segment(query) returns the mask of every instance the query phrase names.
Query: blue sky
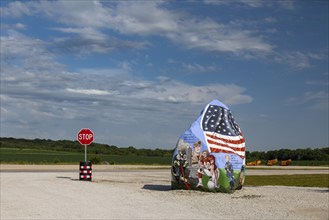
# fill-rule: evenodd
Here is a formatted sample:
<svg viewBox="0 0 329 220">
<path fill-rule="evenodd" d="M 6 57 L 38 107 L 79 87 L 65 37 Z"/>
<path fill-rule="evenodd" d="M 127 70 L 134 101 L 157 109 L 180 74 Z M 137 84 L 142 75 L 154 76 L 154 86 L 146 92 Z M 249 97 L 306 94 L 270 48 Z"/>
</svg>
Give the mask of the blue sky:
<svg viewBox="0 0 329 220">
<path fill-rule="evenodd" d="M 134 146 L 138 148 L 157 148 L 170 149 L 174 147 L 179 137 L 199 115 L 204 106 L 214 99 L 218 99 L 230 108 L 245 137 L 247 151 L 262 151 L 283 148 L 327 147 L 328 141 L 328 1 L 264 1 L 258 0 L 204 1 L 70 1 L 1 1 L 1 137 L 9 137 L 75 140 L 77 132 L 86 126 L 95 132 L 95 142 L 121 146 Z"/>
</svg>

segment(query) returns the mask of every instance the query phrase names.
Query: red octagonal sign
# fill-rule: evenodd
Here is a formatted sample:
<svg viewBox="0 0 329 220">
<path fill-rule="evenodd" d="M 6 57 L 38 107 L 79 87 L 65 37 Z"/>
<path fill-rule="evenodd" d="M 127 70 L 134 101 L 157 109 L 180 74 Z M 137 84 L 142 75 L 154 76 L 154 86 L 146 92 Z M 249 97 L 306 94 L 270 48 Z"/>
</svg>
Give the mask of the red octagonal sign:
<svg viewBox="0 0 329 220">
<path fill-rule="evenodd" d="M 77 139 L 80 143 L 80 144 L 84 145 L 88 145 L 92 143 L 94 139 L 94 135 L 92 131 L 88 128 L 84 128 L 80 130 L 77 135 Z"/>
</svg>

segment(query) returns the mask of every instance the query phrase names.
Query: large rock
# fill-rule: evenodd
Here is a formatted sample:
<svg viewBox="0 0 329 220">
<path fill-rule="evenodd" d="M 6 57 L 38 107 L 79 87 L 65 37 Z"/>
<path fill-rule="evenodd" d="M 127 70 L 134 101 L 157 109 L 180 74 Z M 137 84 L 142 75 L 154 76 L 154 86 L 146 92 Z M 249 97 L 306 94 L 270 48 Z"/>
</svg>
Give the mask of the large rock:
<svg viewBox="0 0 329 220">
<path fill-rule="evenodd" d="M 227 106 L 218 100 L 212 100 L 203 110 L 198 118 L 182 136 L 178 140 L 172 159 L 172 189 L 190 189 L 217 192 L 232 192 L 236 189 L 241 189 L 244 181 L 245 169 L 245 142 L 240 129 L 236 123 L 231 112 Z"/>
</svg>

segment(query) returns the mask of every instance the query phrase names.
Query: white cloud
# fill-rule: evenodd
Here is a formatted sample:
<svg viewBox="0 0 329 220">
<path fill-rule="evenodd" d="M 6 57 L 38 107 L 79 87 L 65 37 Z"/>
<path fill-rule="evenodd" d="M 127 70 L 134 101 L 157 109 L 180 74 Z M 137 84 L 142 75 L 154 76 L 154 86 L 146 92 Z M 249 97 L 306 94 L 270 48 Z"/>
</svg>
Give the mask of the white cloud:
<svg viewBox="0 0 329 220">
<path fill-rule="evenodd" d="M 311 91 L 305 92 L 302 96 L 298 97 L 291 97 L 286 101 L 291 105 L 304 105 L 308 107 L 309 109 L 318 110 L 327 110 L 327 112 L 329 108 L 329 104 L 328 100 L 329 96 L 328 95 L 328 91 L 322 90 L 320 91 Z"/>
<path fill-rule="evenodd" d="M 197 63 L 189 64 L 191 63 L 182 63 L 183 68 L 184 68 L 191 72 L 202 72 L 200 73 L 209 72 L 213 72 L 219 70 L 219 68 L 213 65 L 207 65 L 209 66 L 199 64 Z"/>
<path fill-rule="evenodd" d="M 16 30 L 17 29 L 25 30 L 26 29 L 26 25 L 25 25 L 21 23 L 16 23 L 15 26 Z"/>
<path fill-rule="evenodd" d="M 12 63 L 17 63 L 21 64 L 25 66 L 26 70 L 37 71 L 48 70 L 52 68 L 58 69 L 65 67 L 61 64 L 56 61 L 56 57 L 52 53 L 48 51 L 47 47 L 47 43 L 41 40 L 37 39 L 33 39 L 26 36 L 14 30 L 8 30 L 6 35 L 2 35 L 0 39 L 1 43 L 1 48 L 0 46 L 2 63 L 3 68 L 8 67 L 5 65 Z M 7 77 L 6 75 L 3 76 Z"/>
<path fill-rule="evenodd" d="M 308 85 L 323 86 L 329 86 L 329 82 L 328 79 L 326 80 L 320 80 L 322 81 L 318 80 L 320 81 L 314 80 L 310 80 L 306 81 L 307 86 Z"/>
<path fill-rule="evenodd" d="M 127 61 L 127 60 L 123 61 L 118 65 L 123 69 L 128 71 L 132 70 L 131 69 L 132 62 Z"/>
<path fill-rule="evenodd" d="M 294 51 L 290 52 L 272 53 L 273 59 L 275 62 L 286 65 L 294 69 L 300 70 L 305 69 L 307 69 L 313 67 L 312 61 L 315 60 L 327 60 L 329 55 L 325 52 L 319 51 L 321 52 L 316 53 L 312 53 L 308 52 L 309 53 L 305 53 L 298 51 Z"/>
<path fill-rule="evenodd" d="M 318 53 L 307 53 L 307 56 L 312 59 L 319 60 L 328 60 L 328 51 L 324 51 L 326 52 Z"/>
<path fill-rule="evenodd" d="M 86 1 L 79 2 L 75 1 L 43 1 L 39 2 L 35 2 L 19 3 L 27 9 L 18 11 L 10 6 L 3 9 L 6 13 L 6 15 L 11 14 L 19 15 L 35 13 L 45 16 L 57 22 L 63 23 L 67 27 L 57 27 L 51 29 L 69 33 L 76 33 L 93 39 L 98 38 L 104 38 L 102 31 L 108 29 L 116 31 L 122 34 L 148 36 L 154 35 L 164 37 L 171 40 L 176 43 L 190 49 L 196 48 L 207 51 L 222 52 L 229 52 L 238 55 L 244 51 L 249 51 L 268 52 L 272 50 L 273 46 L 266 42 L 252 31 L 246 30 L 242 28 L 233 27 L 228 24 L 221 24 L 209 19 L 200 19 L 196 18 L 192 15 L 182 14 L 178 12 L 166 10 L 165 2 L 148 1 L 144 2 L 127 2 L 123 1 L 106 3 Z"/>
<path fill-rule="evenodd" d="M 144 48 L 149 43 L 145 42 L 126 41 L 111 37 L 104 36 L 104 39 L 101 39 L 101 36 L 96 36 L 88 35 L 88 36 L 64 38 L 58 38 L 54 39 L 54 41 L 49 44 L 49 47 L 52 51 L 60 53 L 71 53 L 77 56 L 84 55 L 89 55 L 94 53 L 99 54 L 107 54 L 119 50 L 132 50 Z"/>
<path fill-rule="evenodd" d="M 60 125 L 56 123 L 63 123 L 60 127 L 65 126 L 72 129 L 72 126 L 79 126 L 80 121 L 93 121 L 100 124 L 109 121 L 119 126 L 145 121 L 151 118 L 160 118 L 155 127 L 160 123 L 168 124 L 172 121 L 191 119 L 200 111 L 199 107 L 216 98 L 229 105 L 237 105 L 251 102 L 253 98 L 246 94 L 244 88 L 234 84 L 221 84 L 217 83 L 197 86 L 163 77 L 159 77 L 152 81 L 134 77 L 130 72 L 129 64 L 126 60 L 121 68 L 95 69 L 82 69 L 75 72 L 66 71 L 64 66 L 56 61 L 56 56 L 47 50 L 48 44 L 40 40 L 33 39 L 14 31 L 9 31 L 6 36 L 1 37 L 1 50 L 2 58 L 9 60 L 2 67 L 1 83 L 2 93 L 2 109 L 1 125 L 6 127 L 5 135 L 12 132 L 34 137 L 53 137 L 45 132 L 51 128 L 55 129 Z M 32 130 L 36 132 L 27 134 L 26 130 Z M 202 69 L 206 67 L 194 66 Z M 21 63 L 17 67 L 16 63 Z"/>
<path fill-rule="evenodd" d="M 179 30 L 180 26 L 177 20 L 180 18 L 172 12 L 160 7 L 162 2 L 151 1 L 147 1 L 142 4 L 139 2 L 125 2 L 123 1 L 118 4 L 115 11 L 114 22 L 113 24 L 115 29 L 119 30 L 122 33 L 129 34 L 152 35 L 166 35 L 169 33 L 177 32 Z"/>
<path fill-rule="evenodd" d="M 266 17 L 265 20 L 266 22 L 271 23 L 276 23 L 277 21 L 278 20 L 274 17 L 273 17 L 269 16 L 271 17 Z"/>
<path fill-rule="evenodd" d="M 26 25 L 22 23 L 10 24 L 1 23 L 1 28 L 2 30 L 9 29 L 24 30 L 28 29 L 27 28 Z"/>
<path fill-rule="evenodd" d="M 183 45 L 188 48 L 192 49 L 196 48 L 201 49 L 206 51 L 221 52 L 229 52 L 237 54 L 246 51 L 270 52 L 272 50 L 272 46 L 268 43 L 264 42 L 262 38 L 255 36 L 254 37 L 252 32 L 233 27 L 229 25 L 219 24 L 215 22 L 210 19 L 200 21 L 193 19 L 186 19 L 182 24 L 180 29 L 181 31 L 176 33 L 172 33 L 169 37 L 170 39 Z"/>
<path fill-rule="evenodd" d="M 136 136 L 151 130 L 156 130 L 159 125 L 177 129 L 184 124 L 195 118 L 203 105 L 216 98 L 229 105 L 237 105 L 251 102 L 253 98 L 246 94 L 245 88 L 234 84 L 221 84 L 217 83 L 198 86 L 164 77 L 159 77 L 153 81 L 135 77 L 131 73 L 128 60 L 120 68 L 88 69 L 81 69 L 74 72 L 67 71 L 64 66 L 57 62 L 54 54 L 47 50 L 48 44 L 41 40 L 32 39 L 14 31 L 9 31 L 6 35 L 1 37 L 1 49 L 2 59 L 7 61 L 1 67 L 1 117 L 2 135 L 18 134 L 23 137 L 63 138 L 67 139 L 70 132 L 83 126 L 94 123 L 95 127 L 104 129 L 108 127 L 107 123 L 116 124 L 115 129 L 110 130 L 112 138 L 127 131 L 127 126 L 134 127 Z M 158 120 L 142 128 L 138 127 L 143 121 L 149 121 L 150 117 Z M 185 121 L 177 126 L 176 121 Z M 60 135 L 57 130 L 66 130 Z M 99 142 L 107 142 L 107 137 Z"/>
<path fill-rule="evenodd" d="M 15 1 L 14 2 L 10 2 L 7 7 L 1 7 L 0 10 L 1 15 L 6 16 L 18 18 L 24 15 L 31 15 L 33 12 L 30 4 L 26 4 L 25 2 Z"/>
<path fill-rule="evenodd" d="M 66 90 L 70 92 L 82 94 L 91 95 L 110 95 L 111 93 L 112 92 L 102 90 L 92 89 L 77 89 L 67 88 Z"/>
<path fill-rule="evenodd" d="M 98 40 L 102 41 L 107 39 L 107 36 L 96 29 L 92 27 L 81 27 L 76 28 L 70 27 L 69 28 L 65 27 L 54 27 L 48 29 L 53 30 L 59 31 L 65 33 L 69 33 L 78 34 L 87 39 L 91 39 Z"/>
<path fill-rule="evenodd" d="M 280 7 L 284 9 L 291 10 L 295 8 L 293 0 L 278 0 L 274 1 L 254 0 L 229 0 L 231 1 L 223 0 L 205 0 L 203 1 L 207 4 L 218 5 L 228 5 L 247 6 L 252 8 L 271 7 Z"/>
<path fill-rule="evenodd" d="M 297 51 L 293 52 L 290 52 L 278 53 L 275 55 L 274 56 L 274 61 L 275 61 L 279 63 L 287 65 L 295 69 L 300 69 L 298 70 L 309 68 L 311 67 L 310 58 L 307 54 Z"/>
<path fill-rule="evenodd" d="M 230 106 L 252 102 L 252 97 L 246 94 L 244 88 L 234 84 L 211 84 L 199 86 L 181 82 L 162 77 L 154 81 L 136 78 L 128 74 L 116 74 L 119 70 L 87 70 L 73 73 L 67 72 L 58 72 L 54 75 L 55 70 L 51 69 L 44 74 L 40 72 L 34 72 L 23 74 L 25 68 L 16 68 L 14 72 L 10 72 L 12 76 L 20 80 L 2 80 L 1 126 L 6 127 L 2 131 L 2 135 L 18 134 L 22 137 L 34 138 L 38 137 L 56 139 L 70 139 L 70 132 L 77 130 L 84 125 L 93 128 L 103 136 L 103 140 L 98 138 L 97 142 L 106 143 L 117 140 L 116 137 L 129 132 L 135 146 L 139 135 L 155 130 L 159 131 L 158 138 L 162 137 L 162 130 L 164 136 L 168 136 L 166 129 L 182 131 L 189 123 L 197 117 L 201 107 L 213 99 L 217 98 Z M 152 139 L 150 143 L 144 141 L 144 147 L 159 147 L 159 143 L 168 143 L 177 140 L 158 141 Z M 128 139 L 114 144 L 130 143 Z M 67 131 L 59 135 L 59 130 Z M 108 129 L 108 136 L 103 134 Z M 151 118 L 153 123 L 148 123 Z"/>
<path fill-rule="evenodd" d="M 236 0 L 235 2 L 241 3 L 249 6 L 252 7 L 256 8 L 264 6 L 264 1 L 260 0 Z"/>
<path fill-rule="evenodd" d="M 137 85 L 140 89 L 139 83 L 146 85 L 143 89 L 134 90 L 129 94 L 129 98 L 132 98 L 137 100 L 141 100 L 145 99 L 164 102 L 175 103 L 198 104 L 203 103 L 207 103 L 208 101 L 216 98 L 221 100 L 229 105 L 233 105 L 240 104 L 249 103 L 253 100 L 249 95 L 244 95 L 245 89 L 239 86 L 232 84 L 219 84 L 219 83 L 200 86 L 191 85 L 173 80 L 166 80 L 161 83 L 162 77 L 159 82 L 144 82 L 142 81 L 136 84 L 134 80 L 124 85 L 128 85 L 135 89 Z"/>
</svg>

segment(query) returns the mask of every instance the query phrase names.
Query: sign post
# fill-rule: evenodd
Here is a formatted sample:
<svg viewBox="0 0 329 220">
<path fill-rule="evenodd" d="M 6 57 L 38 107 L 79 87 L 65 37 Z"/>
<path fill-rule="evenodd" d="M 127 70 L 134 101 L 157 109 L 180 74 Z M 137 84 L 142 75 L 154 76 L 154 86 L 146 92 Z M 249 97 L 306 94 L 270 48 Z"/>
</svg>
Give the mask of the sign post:
<svg viewBox="0 0 329 220">
<path fill-rule="evenodd" d="M 87 162 L 87 145 L 83 145 L 85 146 L 85 162 Z"/>
<path fill-rule="evenodd" d="M 83 128 L 78 132 L 77 137 L 78 142 L 85 147 L 85 162 L 80 162 L 80 171 L 79 180 L 91 181 L 92 177 L 92 163 L 87 161 L 87 145 L 91 144 L 92 143 L 94 139 L 94 135 L 92 131 L 88 128 Z"/>
</svg>

